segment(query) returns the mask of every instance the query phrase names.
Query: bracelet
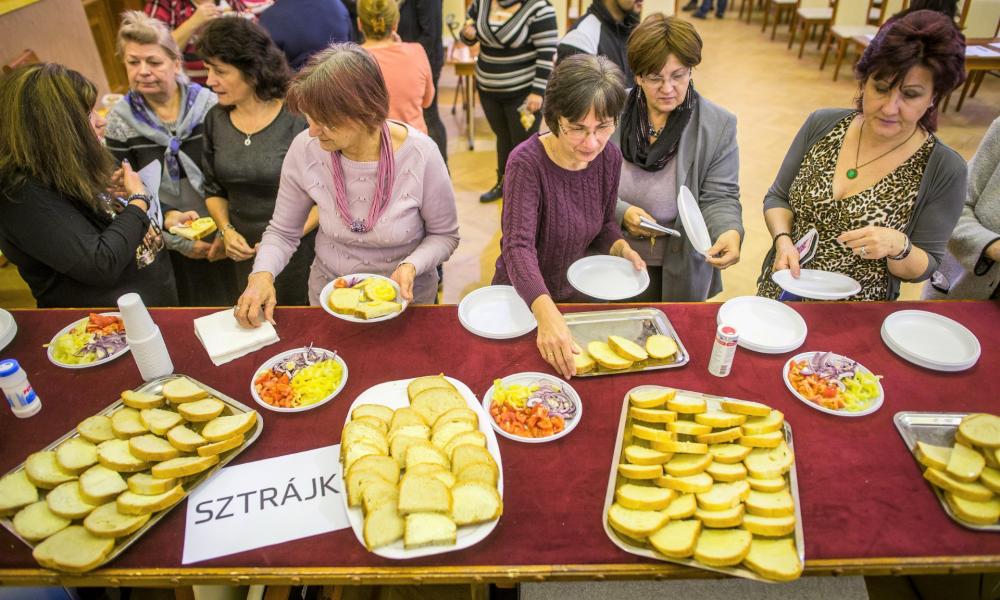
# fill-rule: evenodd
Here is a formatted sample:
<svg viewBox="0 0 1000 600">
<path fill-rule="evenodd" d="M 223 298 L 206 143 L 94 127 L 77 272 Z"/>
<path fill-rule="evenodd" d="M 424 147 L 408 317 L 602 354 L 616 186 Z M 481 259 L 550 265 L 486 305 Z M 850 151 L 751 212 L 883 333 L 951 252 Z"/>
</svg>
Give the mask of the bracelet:
<svg viewBox="0 0 1000 600">
<path fill-rule="evenodd" d="M 128 196 L 125 201 L 126 205 L 137 199 L 144 201 L 148 206 L 150 203 L 150 197 L 146 194 L 139 193 L 135 193 Z"/>
<path fill-rule="evenodd" d="M 231 223 L 227 223 L 222 227 L 223 231 L 228 230 L 235 230 L 235 228 Z"/>
<path fill-rule="evenodd" d="M 886 257 L 890 260 L 898 261 L 906 259 L 909 255 L 912 249 L 912 243 L 909 237 L 904 234 L 905 241 L 903 250 L 899 254 L 892 256 Z"/>
<path fill-rule="evenodd" d="M 776 247 L 777 242 L 780 237 L 785 236 L 792 240 L 792 237 L 790 233 L 786 232 L 780 232 L 782 233 L 775 234 L 773 238 L 772 247 Z"/>
</svg>

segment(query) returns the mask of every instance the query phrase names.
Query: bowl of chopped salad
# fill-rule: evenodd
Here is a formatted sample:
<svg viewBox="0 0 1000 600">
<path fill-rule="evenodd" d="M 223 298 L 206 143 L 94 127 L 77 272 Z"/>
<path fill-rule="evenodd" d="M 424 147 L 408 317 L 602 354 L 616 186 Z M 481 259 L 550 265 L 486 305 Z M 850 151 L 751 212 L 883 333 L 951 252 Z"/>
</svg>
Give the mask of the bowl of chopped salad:
<svg viewBox="0 0 1000 600">
<path fill-rule="evenodd" d="M 783 370 L 783 380 L 793 395 L 812 408 L 838 416 L 859 417 L 873 413 L 881 407 L 884 401 L 884 391 L 880 382 L 882 375 L 876 375 L 859 363 L 845 356 L 823 351 L 800 353 L 785 363 Z"/>
<path fill-rule="evenodd" d="M 47 354 L 50 362 L 61 367 L 75 369 L 94 367 L 106 363 L 123 355 L 129 351 L 124 325 L 119 312 L 106 312 L 104 313 L 91 313 L 85 318 L 66 326 L 56 334 L 47 346 Z"/>
<path fill-rule="evenodd" d="M 256 372 L 251 383 L 251 394 L 254 400 L 263 407 L 276 412 L 299 412 L 314 409 L 332 400 L 345 386 L 348 376 L 348 365 L 337 352 L 314 347 L 310 345 L 281 353 L 266 361 Z"/>
<path fill-rule="evenodd" d="M 497 379 L 483 397 L 483 406 L 491 417 L 490 422 L 494 430 L 501 435 L 513 440 L 530 443 L 552 442 L 570 433 L 578 424 L 582 416 L 582 403 L 579 395 L 567 382 L 547 374 L 538 372 L 525 372 Z"/>
</svg>

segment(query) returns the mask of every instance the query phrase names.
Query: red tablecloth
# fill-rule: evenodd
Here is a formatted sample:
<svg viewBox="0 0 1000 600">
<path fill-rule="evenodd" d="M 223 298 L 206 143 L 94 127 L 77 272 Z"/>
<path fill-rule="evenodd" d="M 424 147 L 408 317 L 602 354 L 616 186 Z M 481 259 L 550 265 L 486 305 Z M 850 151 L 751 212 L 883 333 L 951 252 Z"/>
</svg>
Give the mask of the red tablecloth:
<svg viewBox="0 0 1000 600">
<path fill-rule="evenodd" d="M 644 561 L 619 550 L 604 535 L 602 508 L 624 393 L 634 386 L 651 383 L 765 402 L 783 411 L 794 432 L 807 559 L 968 556 L 1000 555 L 1000 535 L 969 531 L 951 521 L 941 509 L 893 426 L 892 416 L 900 410 L 998 411 L 997 392 L 988 373 L 1000 371 L 1000 354 L 992 340 L 1000 325 L 1000 304 L 993 302 L 907 304 L 905 308 L 925 308 L 960 321 L 983 343 L 983 354 L 975 368 L 955 374 L 933 372 L 905 362 L 887 349 L 878 335 L 883 318 L 903 306 L 885 303 L 796 303 L 811 330 L 802 350 L 831 350 L 850 356 L 884 377 L 886 402 L 880 411 L 863 418 L 842 418 L 821 413 L 792 398 L 780 378 L 780 368 L 789 356 L 738 351 L 730 377 L 716 378 L 706 372 L 718 304 L 661 304 L 693 358 L 685 367 L 644 373 L 573 379 L 586 407 L 583 420 L 572 434 L 554 443 L 528 445 L 499 438 L 505 475 L 505 512 L 493 534 L 470 549 L 409 561 L 415 565 L 516 565 L 617 564 Z M 310 343 L 340 351 L 350 368 L 349 381 L 338 399 L 316 410 L 292 415 L 261 411 L 266 425 L 261 438 L 235 461 L 246 462 L 337 443 L 350 401 L 367 388 L 381 382 L 441 372 L 460 379 L 481 396 L 495 378 L 522 371 L 548 370 L 535 350 L 533 334 L 509 342 L 478 339 L 460 326 L 454 306 L 409 308 L 400 318 L 372 325 L 345 323 L 315 309 L 284 309 L 276 312 L 281 343 L 220 367 L 214 367 L 193 333 L 192 319 L 212 311 L 205 309 L 154 310 L 154 318 L 163 331 L 176 369 L 250 405 L 249 381 L 259 363 L 277 352 Z M 0 354 L 21 360 L 44 404 L 41 414 L 23 421 L 0 409 L 0 473 L 6 471 L 141 381 L 131 356 L 91 369 L 71 370 L 51 366 L 42 347 L 61 327 L 87 313 L 81 310 L 13 311 L 20 332 Z M 397 564 L 366 552 L 348 529 L 209 561 L 201 566 L 244 567 L 375 566 Z M 186 505 L 176 508 L 109 567 L 140 568 L 180 566 Z M 0 569 L 34 567 L 28 548 L 4 530 L 0 532 Z M 590 306 L 565 307 L 569 310 L 612 308 Z"/>
</svg>

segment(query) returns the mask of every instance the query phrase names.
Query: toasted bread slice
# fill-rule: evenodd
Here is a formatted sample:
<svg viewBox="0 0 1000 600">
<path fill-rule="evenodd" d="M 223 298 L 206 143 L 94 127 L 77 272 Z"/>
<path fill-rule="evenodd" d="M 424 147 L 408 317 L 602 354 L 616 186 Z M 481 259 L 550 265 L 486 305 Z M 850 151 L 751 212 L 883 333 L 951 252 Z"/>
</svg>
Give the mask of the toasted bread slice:
<svg viewBox="0 0 1000 600">
<path fill-rule="evenodd" d="M 915 450 L 915 454 L 918 461 L 924 466 L 944 470 L 947 468 L 950 459 L 952 448 L 937 446 L 918 441 Z"/>
<path fill-rule="evenodd" d="M 25 470 L 21 469 L 0 478 L 0 514 L 4 514 L 38 501 L 39 497 L 37 488 L 29 479 Z"/>
<path fill-rule="evenodd" d="M 113 499 L 119 494 L 127 489 L 126 482 L 118 472 L 98 464 L 81 474 L 79 479 L 81 496 L 89 503 L 99 505 Z"/>
<path fill-rule="evenodd" d="M 978 479 L 985 465 L 985 459 L 980 453 L 973 449 L 961 444 L 955 444 L 951 452 L 948 463 L 945 470 L 953 478 L 963 482 L 972 482 Z"/>
<path fill-rule="evenodd" d="M 631 426 L 631 433 L 633 437 L 653 442 L 663 442 L 674 441 L 676 438 L 675 434 L 659 427 L 648 426 L 635 423 Z M 667 425 L 672 425 L 672 422 Z"/>
<path fill-rule="evenodd" d="M 182 457 L 176 458 L 153 465 L 151 472 L 153 477 L 164 479 L 183 477 L 189 476 L 207 470 L 219 462 L 218 454 L 209 456 L 187 457 Z"/>
<path fill-rule="evenodd" d="M 78 433 L 85 439 L 95 444 L 115 438 L 111 418 L 103 415 L 96 415 L 87 418 L 78 424 L 77 429 Z"/>
<path fill-rule="evenodd" d="M 29 455 L 25 462 L 25 470 L 28 478 L 35 486 L 47 489 L 52 489 L 63 483 L 77 479 L 77 475 L 63 468 L 57 461 L 57 455 L 55 451 L 40 451 Z"/>
<path fill-rule="evenodd" d="M 413 513 L 430 513 L 437 512 L 447 514 L 451 511 L 451 495 L 446 485 L 432 476 L 407 474 L 400 479 L 399 496 L 397 509 L 401 515 Z"/>
<path fill-rule="evenodd" d="M 599 341 L 592 341 L 587 346 L 587 353 L 602 367 L 609 370 L 622 370 L 630 368 L 634 362 L 620 355 L 613 350 L 607 343 Z"/>
<path fill-rule="evenodd" d="M 1000 448 L 1000 417 L 990 414 L 979 413 L 965 417 L 960 424 L 958 431 L 973 445 L 986 448 Z"/>
<path fill-rule="evenodd" d="M 663 512 L 666 516 L 672 520 L 677 520 L 686 519 L 694 515 L 697 509 L 697 505 L 695 495 L 691 493 L 684 493 L 677 496 Z"/>
<path fill-rule="evenodd" d="M 175 405 L 195 401 L 209 396 L 209 393 L 196 383 L 186 377 L 178 377 L 165 383 L 162 388 L 162 393 L 170 403 Z"/>
<path fill-rule="evenodd" d="M 962 482 L 953 478 L 945 472 L 932 468 L 926 468 L 923 474 L 924 478 L 933 484 L 954 495 L 972 501 L 977 501 L 982 502 L 990 500 L 994 495 L 992 490 L 985 486 L 977 482 Z"/>
<path fill-rule="evenodd" d="M 379 478 L 372 478 L 362 487 L 361 498 L 361 505 L 365 514 L 368 515 L 377 510 L 383 506 L 389 506 L 395 513 L 398 500 L 398 483 L 394 482 L 391 483 Z"/>
<path fill-rule="evenodd" d="M 777 517 L 767 517 L 749 514 L 743 516 L 743 527 L 755 535 L 766 537 L 779 537 L 790 534 L 794 532 L 796 521 L 794 515 L 788 515 Z"/>
<path fill-rule="evenodd" d="M 663 468 L 661 464 L 641 465 L 622 463 L 618 465 L 618 471 L 620 475 L 626 478 L 636 480 L 655 480 L 663 476 Z"/>
<path fill-rule="evenodd" d="M 618 355 L 634 362 L 639 362 L 649 359 L 649 354 L 643 347 L 628 339 L 617 335 L 611 335 L 608 339 L 608 346 Z"/>
<path fill-rule="evenodd" d="M 672 432 L 681 435 L 701 435 L 710 433 L 712 431 L 712 427 L 687 420 L 678 420 L 667 424 L 667 429 Z"/>
<path fill-rule="evenodd" d="M 399 312 L 403 309 L 403 304 L 392 301 L 376 300 L 370 300 L 372 301 L 360 302 L 355 309 L 354 314 L 357 317 L 363 319 L 373 319 Z"/>
<path fill-rule="evenodd" d="M 616 488 L 615 499 L 617 503 L 626 508 L 637 510 L 647 510 L 660 511 L 667 508 L 677 495 L 672 489 L 626 483 Z"/>
<path fill-rule="evenodd" d="M 699 414 L 707 411 L 707 406 L 704 398 L 689 396 L 676 396 L 667 402 L 667 408 L 681 414 Z"/>
<path fill-rule="evenodd" d="M 744 435 L 759 435 L 781 430 L 784 423 L 784 416 L 782 412 L 773 408 L 766 416 L 757 416 L 749 417 L 745 423 L 741 426 Z"/>
<path fill-rule="evenodd" d="M 155 408 L 143 409 L 139 414 L 142 424 L 155 435 L 162 436 L 166 435 L 170 430 L 184 422 L 183 418 L 179 413 L 168 410 Z"/>
<path fill-rule="evenodd" d="M 657 479 L 657 485 L 678 491 L 684 493 L 702 493 L 710 491 L 715 481 L 706 473 L 701 472 L 693 475 L 677 477 L 669 475 L 665 475 Z"/>
<path fill-rule="evenodd" d="M 178 457 L 180 455 L 180 451 L 165 439 L 155 435 L 150 434 L 138 435 L 128 441 L 129 450 L 132 455 L 141 460 L 148 461 L 163 461 Z"/>
<path fill-rule="evenodd" d="M 951 493 L 946 493 L 945 498 L 953 512 L 962 520 L 971 523 L 983 525 L 991 525 L 1000 521 L 1000 498 L 994 497 L 985 501 L 973 501 L 962 498 Z"/>
<path fill-rule="evenodd" d="M 211 397 L 199 400 L 180 404 L 177 408 L 179 414 L 188 421 L 193 422 L 202 422 L 209 421 L 221 415 L 226 406 L 222 401 Z"/>
<path fill-rule="evenodd" d="M 452 520 L 459 526 L 491 521 L 500 517 L 503 510 L 503 503 L 499 493 L 495 487 L 474 481 L 465 481 L 454 485 L 451 489 L 452 505 L 451 512 Z"/>
<path fill-rule="evenodd" d="M 423 417 L 426 423 L 432 424 L 439 417 L 450 410 L 457 408 L 468 408 L 467 402 L 457 390 L 448 388 L 432 388 L 421 391 L 411 399 L 411 408 Z"/>
<path fill-rule="evenodd" d="M 126 406 L 139 410 L 144 409 L 160 407 L 165 403 L 164 395 L 139 392 L 128 390 L 121 392 L 121 399 Z"/>
<path fill-rule="evenodd" d="M 637 445 L 629 445 L 622 451 L 627 462 L 636 465 L 660 465 L 670 460 L 672 456 L 672 454 Z"/>
<path fill-rule="evenodd" d="M 496 463 L 489 451 L 484 447 L 472 444 L 462 444 L 454 448 L 451 458 L 451 464 L 452 472 L 457 474 L 465 467 L 470 464 L 478 462 L 484 462 L 490 464 L 495 468 L 497 467 Z"/>
<path fill-rule="evenodd" d="M 433 545 L 453 545 L 456 540 L 457 529 L 453 520 L 448 515 L 431 513 L 416 513 L 405 516 L 404 535 L 404 547 L 409 549 Z"/>
<path fill-rule="evenodd" d="M 648 542 L 660 553 L 671 558 L 686 558 L 692 555 L 701 530 L 701 522 L 697 520 L 678 520 L 670 522 L 665 526 L 648 537 Z"/>
<path fill-rule="evenodd" d="M 478 414 L 472 409 L 466 406 L 451 409 L 439 416 L 433 424 L 432 433 L 437 431 L 438 429 L 456 421 L 462 421 L 470 423 L 476 430 L 479 426 L 479 421 Z"/>
<path fill-rule="evenodd" d="M 629 395 L 630 404 L 634 407 L 645 409 L 657 409 L 663 406 L 676 395 L 676 389 L 663 387 L 646 387 L 644 388 L 632 391 Z"/>
<path fill-rule="evenodd" d="M 61 517 L 71 520 L 83 518 L 98 506 L 89 502 L 83 497 L 80 491 L 79 481 L 72 481 L 60 485 L 47 494 L 45 500 L 52 512 Z"/>
<path fill-rule="evenodd" d="M 405 521 L 397 512 L 395 506 L 390 504 L 385 504 L 366 514 L 363 527 L 363 535 L 366 546 L 370 551 L 387 545 L 402 539 L 405 527 Z"/>
<path fill-rule="evenodd" d="M 597 365 L 596 361 L 591 357 L 587 351 L 574 344 L 574 346 L 577 351 L 573 356 L 575 369 L 577 375 L 582 375 L 593 371 Z"/>
<path fill-rule="evenodd" d="M 115 439 L 101 443 L 98 447 L 98 459 L 99 463 L 107 468 L 115 471 L 128 473 L 141 471 L 148 468 L 148 463 L 132 454 L 129 446 L 129 442 L 122 439 Z"/>
<path fill-rule="evenodd" d="M 696 499 L 700 508 L 710 511 L 720 511 L 727 510 L 741 503 L 741 488 L 727 483 L 715 483 L 708 492 L 705 492 L 696 494 Z"/>
<path fill-rule="evenodd" d="M 710 426 L 712 428 L 729 428 L 741 426 L 749 418 L 745 415 L 730 413 L 723 411 L 708 410 L 706 412 L 694 415 L 694 421 L 697 423 Z"/>
<path fill-rule="evenodd" d="M 724 400 L 719 403 L 723 409 L 728 412 L 746 415 L 752 417 L 765 417 L 769 415 L 772 409 L 768 406 L 761 403 L 749 401 Z"/>
<path fill-rule="evenodd" d="M 476 425 L 466 421 L 455 421 L 443 424 L 439 427 L 436 427 L 431 436 L 431 443 L 435 446 L 444 450 L 450 441 L 459 434 L 476 430 Z"/>
<path fill-rule="evenodd" d="M 207 440 L 213 442 L 222 441 L 247 432 L 256 424 L 258 413 L 252 410 L 245 413 L 227 416 L 217 417 L 207 423 L 201 431 L 201 435 Z"/>
<path fill-rule="evenodd" d="M 802 573 L 803 567 L 792 539 L 770 539 L 754 538 L 751 543 L 750 548 L 743 562 L 750 569 L 765 578 L 776 581 L 792 581 L 798 579 Z"/>
<path fill-rule="evenodd" d="M 714 462 L 723 463 L 736 463 L 741 462 L 754 450 L 750 447 L 729 443 L 724 444 L 714 444 L 708 447 L 708 451 L 713 457 Z"/>
<path fill-rule="evenodd" d="M 363 290 L 359 288 L 335 288 L 329 295 L 327 301 L 328 306 L 335 312 L 339 314 L 354 315 L 363 297 Z"/>
<path fill-rule="evenodd" d="M 407 393 L 408 397 L 411 401 L 421 392 L 428 389 L 439 388 L 457 390 L 453 384 L 447 380 L 443 374 L 418 377 L 410 381 L 407 386 Z"/>
<path fill-rule="evenodd" d="M 170 429 L 167 433 L 167 440 L 176 448 L 185 452 L 194 452 L 202 445 L 209 443 L 201 435 L 194 431 L 183 425 L 179 425 Z"/>
<path fill-rule="evenodd" d="M 46 539 L 34 548 L 32 555 L 38 563 L 45 567 L 57 570 L 78 573 L 89 571 L 101 564 L 111 552 L 115 543 L 114 539 L 100 538 L 93 535 L 82 526 L 77 525 L 68 527 Z"/>
<path fill-rule="evenodd" d="M 666 515 L 659 511 L 651 510 L 637 510 L 626 508 L 616 502 L 612 504 L 608 511 L 608 524 L 617 531 L 632 538 L 641 540 L 645 538 L 666 525 L 669 519 Z"/>
<path fill-rule="evenodd" d="M 69 472 L 78 473 L 97 463 L 97 446 L 81 437 L 75 437 L 67 440 L 60 445 L 56 451 L 56 460 L 62 468 Z"/>
<path fill-rule="evenodd" d="M 30 541 L 40 541 L 71 525 L 71 519 L 60 516 L 51 511 L 46 501 L 42 500 L 34 503 L 23 508 L 14 516 L 12 521 L 15 531 L 23 538 Z"/>
<path fill-rule="evenodd" d="M 743 504 L 738 504 L 735 506 L 722 510 L 707 510 L 703 508 L 698 508 L 695 513 L 695 518 L 701 521 L 704 527 L 719 529 L 723 529 L 733 527 L 738 527 L 742 522 L 745 510 Z"/>
<path fill-rule="evenodd" d="M 129 490 L 136 494 L 143 495 L 156 495 L 161 494 L 170 490 L 176 486 L 177 482 L 175 478 L 158 478 L 146 473 L 137 473 L 130 476 L 127 481 L 127 485 Z"/>
<path fill-rule="evenodd" d="M 243 444 L 245 439 L 242 433 L 231 438 L 224 440 L 203 445 L 197 448 L 197 454 L 202 457 L 222 454 L 228 451 L 238 447 Z"/>
<path fill-rule="evenodd" d="M 695 442 L 661 441 L 652 441 L 651 445 L 654 449 L 670 453 L 687 454 L 708 454 L 708 445 L 703 443 Z"/>
<path fill-rule="evenodd" d="M 670 423 L 676 421 L 677 417 L 677 413 L 672 411 L 660 409 L 652 409 L 640 408 L 632 405 L 629 410 L 629 414 L 634 420 L 649 423 Z"/>
<path fill-rule="evenodd" d="M 680 454 L 673 457 L 670 461 L 665 464 L 664 468 L 667 474 L 677 477 L 694 475 L 705 471 L 712 463 L 714 458 L 709 454 Z"/>
<path fill-rule="evenodd" d="M 151 517 L 150 513 L 139 515 L 130 515 L 119 512 L 117 508 L 117 502 L 111 501 L 96 508 L 83 520 L 83 526 L 93 535 L 100 538 L 117 538 L 124 537 L 133 533 L 146 524 Z"/>
<path fill-rule="evenodd" d="M 774 431 L 764 434 L 748 435 L 744 435 L 739 439 L 738 443 L 742 445 L 754 448 L 777 448 L 784 440 L 784 435 L 782 431 Z"/>
<path fill-rule="evenodd" d="M 694 555 L 695 559 L 709 566 L 717 567 L 734 566 L 740 563 L 749 552 L 753 536 L 748 531 L 741 529 L 702 529 L 696 545 Z"/>
<path fill-rule="evenodd" d="M 745 481 L 750 485 L 751 489 L 764 492 L 776 492 L 786 488 L 786 482 L 784 477 L 771 478 L 767 479 L 748 477 Z"/>
<path fill-rule="evenodd" d="M 742 431 L 740 427 L 732 427 L 732 428 L 714 431 L 710 433 L 697 435 L 695 436 L 695 440 L 700 443 L 713 444 L 734 442 L 739 440 L 742 435 Z"/>
<path fill-rule="evenodd" d="M 794 514 L 794 505 L 792 497 L 787 488 L 776 492 L 763 492 L 752 489 L 746 501 L 746 507 L 748 512 L 755 515 L 769 517 L 777 517 L 790 515 Z"/>
<path fill-rule="evenodd" d="M 140 418 L 140 412 L 134 408 L 124 407 L 112 414 L 111 419 L 112 429 L 117 439 L 127 439 L 133 436 L 142 434 L 148 432 L 148 427 L 144 424 Z"/>
<path fill-rule="evenodd" d="M 467 481 L 479 481 L 496 487 L 498 479 L 498 471 L 494 464 L 486 463 L 473 463 L 466 466 L 460 471 L 456 473 L 456 478 L 458 482 Z"/>
<path fill-rule="evenodd" d="M 184 498 L 185 494 L 182 485 L 178 485 L 161 494 L 153 495 L 143 495 L 128 491 L 123 492 L 116 500 L 118 512 L 125 514 L 134 515 L 148 514 L 166 509 Z"/>
<path fill-rule="evenodd" d="M 393 415 L 393 410 L 386 406 L 374 404 L 363 404 L 355 407 L 351 413 L 351 419 L 357 419 L 363 417 L 373 417 L 382 421 L 388 426 L 391 422 Z"/>
<path fill-rule="evenodd" d="M 779 478 L 785 473 L 789 471 L 794 462 L 794 456 L 791 450 L 782 439 L 775 448 L 763 448 L 753 449 L 743 461 L 751 477 L 759 479 L 770 479 Z"/>
<path fill-rule="evenodd" d="M 485 435 L 480 431 L 476 430 L 458 434 L 447 443 L 443 450 L 447 456 L 451 456 L 455 447 L 466 444 L 479 446 L 483 448 L 487 448 L 487 440 Z"/>
<path fill-rule="evenodd" d="M 713 461 L 707 468 L 705 472 L 709 474 L 716 482 L 731 482 L 743 480 L 747 478 L 747 468 L 741 463 L 724 463 Z"/>
<path fill-rule="evenodd" d="M 651 358 L 659 360 L 666 359 L 676 354 L 678 350 L 678 346 L 675 340 L 669 337 L 659 334 L 654 334 L 647 338 L 645 344 L 645 350 Z"/>
</svg>

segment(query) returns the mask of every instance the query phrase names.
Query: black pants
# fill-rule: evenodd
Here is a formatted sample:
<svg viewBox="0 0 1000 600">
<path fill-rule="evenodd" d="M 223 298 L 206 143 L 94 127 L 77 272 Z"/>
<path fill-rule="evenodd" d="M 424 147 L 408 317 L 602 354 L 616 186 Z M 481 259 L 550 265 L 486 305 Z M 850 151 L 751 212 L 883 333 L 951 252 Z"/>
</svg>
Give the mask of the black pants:
<svg viewBox="0 0 1000 600">
<path fill-rule="evenodd" d="M 438 103 L 438 86 L 441 69 L 439 66 L 432 74 L 435 91 L 434 98 L 430 107 L 423 109 L 423 116 L 428 129 L 428 134 L 438 147 L 446 165 L 448 161 L 447 146 L 447 132 L 439 114 Z"/>
<path fill-rule="evenodd" d="M 498 160 L 497 169 L 500 174 L 504 173 L 507 160 L 511 151 L 530 136 L 538 131 L 540 124 L 541 116 L 540 112 L 536 114 L 535 122 L 530 129 L 525 130 L 521 123 L 518 109 L 524 102 L 529 92 L 523 91 L 508 93 L 498 93 L 485 91 L 480 89 L 479 94 L 486 118 L 497 139 L 497 150 Z"/>
</svg>

